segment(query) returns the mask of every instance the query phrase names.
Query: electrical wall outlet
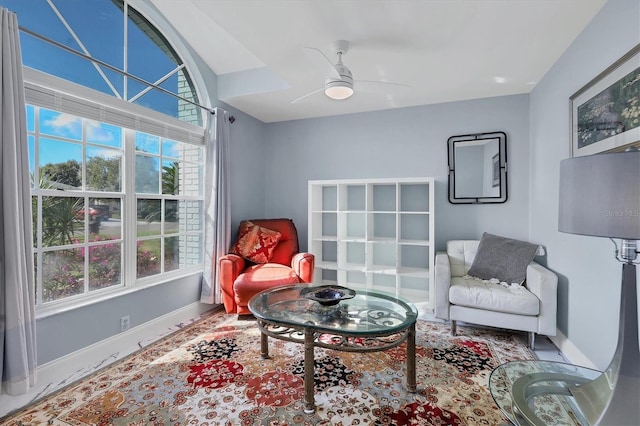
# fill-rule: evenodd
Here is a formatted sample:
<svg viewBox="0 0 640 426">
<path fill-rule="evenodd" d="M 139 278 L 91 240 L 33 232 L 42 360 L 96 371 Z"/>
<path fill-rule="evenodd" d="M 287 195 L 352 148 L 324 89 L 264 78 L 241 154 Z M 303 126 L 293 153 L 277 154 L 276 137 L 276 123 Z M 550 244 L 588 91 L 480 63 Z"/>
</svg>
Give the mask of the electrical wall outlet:
<svg viewBox="0 0 640 426">
<path fill-rule="evenodd" d="M 130 327 L 130 317 L 131 316 L 127 315 L 120 318 L 120 326 L 121 332 L 128 330 Z"/>
</svg>

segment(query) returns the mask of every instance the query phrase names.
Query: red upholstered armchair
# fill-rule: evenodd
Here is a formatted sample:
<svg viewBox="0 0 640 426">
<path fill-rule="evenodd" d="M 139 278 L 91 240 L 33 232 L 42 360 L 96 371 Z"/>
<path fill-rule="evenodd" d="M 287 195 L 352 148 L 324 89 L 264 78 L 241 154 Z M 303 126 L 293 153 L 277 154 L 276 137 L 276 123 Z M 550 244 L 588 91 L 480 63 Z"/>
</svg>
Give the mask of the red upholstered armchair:
<svg viewBox="0 0 640 426">
<path fill-rule="evenodd" d="M 227 313 L 249 314 L 248 303 L 252 296 L 265 289 L 281 285 L 299 283 L 309 283 L 313 282 L 314 264 L 314 256 L 309 253 L 299 253 L 299 249 L 297 231 L 291 219 L 258 219 L 247 221 L 242 221 L 239 226 L 238 239 L 232 248 L 230 253 L 218 258 L 218 284 L 222 291 L 224 307 Z M 257 255 L 247 257 L 261 263 L 255 263 L 233 252 L 242 252 L 238 249 L 240 241 L 250 241 L 252 248 L 256 247 L 260 249 Z M 269 254 L 265 248 L 269 248 L 275 242 L 275 246 Z M 255 236 L 259 231 L 263 231 L 259 239 Z"/>
</svg>

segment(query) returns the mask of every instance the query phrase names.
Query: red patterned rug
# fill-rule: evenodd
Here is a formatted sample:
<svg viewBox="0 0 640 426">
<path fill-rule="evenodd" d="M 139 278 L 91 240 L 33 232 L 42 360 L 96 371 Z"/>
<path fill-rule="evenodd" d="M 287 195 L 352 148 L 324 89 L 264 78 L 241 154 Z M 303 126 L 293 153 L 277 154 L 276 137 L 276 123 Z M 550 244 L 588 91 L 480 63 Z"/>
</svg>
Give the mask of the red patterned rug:
<svg viewBox="0 0 640 426">
<path fill-rule="evenodd" d="M 303 345 L 269 338 L 270 359 L 263 360 L 260 355 L 260 335 L 255 322 L 218 312 L 204 316 L 201 320 L 5 419 L 3 424 L 15 426 L 22 425 L 325 425 L 497 425 L 506 423 L 488 391 L 488 378 L 493 368 L 507 361 L 533 358 L 522 334 L 462 326 L 457 337 L 450 336 L 448 325 L 418 320 L 416 337 L 417 394 L 407 393 L 405 374 L 405 345 L 383 352 L 362 354 L 315 348 L 315 398 L 317 409 L 315 414 L 303 414 Z"/>
</svg>

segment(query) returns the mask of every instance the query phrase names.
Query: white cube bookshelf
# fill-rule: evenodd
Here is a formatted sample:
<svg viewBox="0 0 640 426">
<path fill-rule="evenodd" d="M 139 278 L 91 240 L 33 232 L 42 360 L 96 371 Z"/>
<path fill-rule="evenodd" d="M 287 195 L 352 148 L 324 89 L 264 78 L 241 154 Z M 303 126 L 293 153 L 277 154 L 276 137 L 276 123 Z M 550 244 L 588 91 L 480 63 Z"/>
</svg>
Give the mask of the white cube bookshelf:
<svg viewBox="0 0 640 426">
<path fill-rule="evenodd" d="M 399 179 L 329 180 L 315 180 L 308 183 L 309 210 L 308 225 L 309 249 L 316 257 L 315 279 L 317 283 L 337 284 L 356 289 L 374 289 L 388 292 L 415 302 L 427 302 L 433 308 L 434 234 L 434 178 L 403 178 Z"/>
</svg>

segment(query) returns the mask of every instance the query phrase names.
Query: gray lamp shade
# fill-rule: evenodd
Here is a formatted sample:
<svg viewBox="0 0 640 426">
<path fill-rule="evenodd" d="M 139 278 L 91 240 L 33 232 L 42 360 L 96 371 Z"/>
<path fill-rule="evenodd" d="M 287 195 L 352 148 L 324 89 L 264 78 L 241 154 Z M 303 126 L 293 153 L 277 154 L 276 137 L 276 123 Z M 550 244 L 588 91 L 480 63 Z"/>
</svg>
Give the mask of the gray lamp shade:
<svg viewBox="0 0 640 426">
<path fill-rule="evenodd" d="M 624 152 L 599 154 L 566 159 L 561 161 L 560 170 L 559 215 L 559 231 L 574 234 L 635 240 L 640 240 L 640 151 L 626 151 Z"/>
</svg>

